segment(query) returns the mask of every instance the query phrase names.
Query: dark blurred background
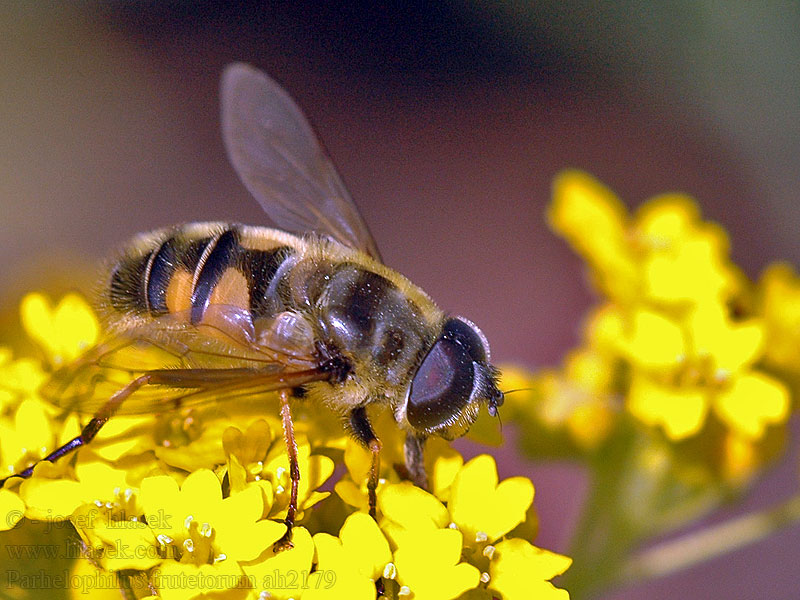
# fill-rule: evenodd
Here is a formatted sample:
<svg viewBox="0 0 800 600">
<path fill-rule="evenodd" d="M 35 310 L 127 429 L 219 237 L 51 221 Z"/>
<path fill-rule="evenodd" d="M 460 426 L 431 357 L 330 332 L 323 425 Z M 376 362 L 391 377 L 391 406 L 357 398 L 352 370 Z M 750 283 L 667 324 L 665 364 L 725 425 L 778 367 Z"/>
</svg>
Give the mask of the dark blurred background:
<svg viewBox="0 0 800 600">
<path fill-rule="evenodd" d="M 731 234 L 734 259 L 753 277 L 774 258 L 798 262 L 800 121 L 800 10 L 797 3 L 621 2 L 592 5 L 558 1 L 481 3 L 454 0 L 440 3 L 348 4 L 224 2 L 3 3 L 0 7 L 0 249 L 0 333 L 12 331 L 18 299 L 25 290 L 80 288 L 92 279 L 91 267 L 113 247 L 139 231 L 182 221 L 216 219 L 266 224 L 263 214 L 238 181 L 225 156 L 219 132 L 217 79 L 224 65 L 237 59 L 255 64 L 281 82 L 298 101 L 320 134 L 382 248 L 385 261 L 429 292 L 446 310 L 466 315 L 480 325 L 491 341 L 496 360 L 536 367 L 555 363 L 578 338 L 582 315 L 591 302 L 577 258 L 545 227 L 544 214 L 553 175 L 566 166 L 583 168 L 613 187 L 631 207 L 659 192 L 681 190 L 697 197 L 705 216 L 722 224 Z M 800 532 L 795 531 L 675 576 L 607 596 L 619 600 L 689 597 L 796 598 Z M 566 465 L 538 465 L 510 460 L 501 463 L 501 477 L 522 473 L 534 478 L 541 521 L 540 545 L 564 552 L 585 485 L 581 472 Z M 795 485 L 793 465 L 785 466 L 757 487 L 747 506 L 751 508 L 779 498 Z"/>
</svg>

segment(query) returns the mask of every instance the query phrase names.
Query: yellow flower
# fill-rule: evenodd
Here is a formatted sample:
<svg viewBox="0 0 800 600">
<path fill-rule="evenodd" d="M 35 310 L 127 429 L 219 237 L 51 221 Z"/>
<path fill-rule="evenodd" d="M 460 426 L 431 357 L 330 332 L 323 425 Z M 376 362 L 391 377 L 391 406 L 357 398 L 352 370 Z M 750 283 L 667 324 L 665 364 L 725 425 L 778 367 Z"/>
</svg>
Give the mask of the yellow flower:
<svg viewBox="0 0 800 600">
<path fill-rule="evenodd" d="M 265 419 L 255 420 L 244 432 L 235 427 L 228 427 L 224 432 L 222 438 L 223 449 L 228 457 L 227 470 L 228 481 L 232 492 L 240 492 L 250 485 L 261 487 L 265 503 L 265 517 L 274 502 L 274 492 L 271 482 L 262 478 L 263 461 L 274 439 L 269 425 Z"/>
<path fill-rule="evenodd" d="M 39 362 L 35 360 L 26 358 L 13 359 L 11 349 L 0 347 L 0 416 L 14 407 L 23 399 L 34 397 L 38 389 L 44 381 L 46 376 Z"/>
<path fill-rule="evenodd" d="M 263 418 L 252 423 L 243 434 L 238 428 L 228 428 L 223 435 L 223 445 L 228 458 L 228 471 L 233 490 L 245 489 L 250 483 L 261 489 L 267 498 L 268 515 L 277 518 L 284 518 L 289 504 L 291 484 L 289 460 L 283 436 L 273 437 L 270 426 Z M 297 460 L 301 476 L 298 487 L 298 507 L 297 520 L 302 520 L 303 512 L 328 496 L 328 492 L 316 491 L 333 474 L 334 464 L 329 457 L 319 454 L 311 454 L 311 447 L 303 434 L 296 434 Z"/>
<path fill-rule="evenodd" d="M 145 517 L 116 518 L 115 510 L 111 504 L 86 504 L 75 510 L 70 519 L 84 542 L 86 554 L 105 570 L 109 572 L 128 570 L 146 571 L 161 564 L 164 557 L 155 534 L 149 525 L 150 520 Z"/>
<path fill-rule="evenodd" d="M 529 432 L 519 443 L 525 449 L 538 455 L 585 455 L 595 452 L 612 433 L 620 417 L 621 402 L 619 373 L 622 362 L 619 347 L 623 332 L 618 312 L 608 305 L 592 311 L 584 327 L 584 339 L 581 345 L 568 354 L 559 369 L 544 369 L 535 374 L 515 367 L 502 367 L 502 389 L 520 390 L 521 393 L 508 394 L 504 406 L 510 420 Z"/>
<path fill-rule="evenodd" d="M 403 482 L 396 484 L 390 484 L 378 489 L 378 505 L 381 512 L 385 517 L 405 529 L 432 529 L 444 527 L 451 521 L 446 507 L 433 495 L 415 486 L 409 482 Z M 386 531 L 387 527 L 381 527 Z"/>
<path fill-rule="evenodd" d="M 712 414 L 738 435 L 758 440 L 768 426 L 785 423 L 790 408 L 788 390 L 778 380 L 758 370 L 758 362 L 765 353 L 765 323 L 759 318 L 742 319 L 731 314 L 731 306 L 745 285 L 743 276 L 730 261 L 728 238 L 719 226 L 702 221 L 696 205 L 690 198 L 672 193 L 648 201 L 630 219 L 614 194 L 586 174 L 570 170 L 557 179 L 550 215 L 552 224 L 590 263 L 598 287 L 609 299 L 587 324 L 587 348 L 572 356 L 584 359 L 566 373 L 546 373 L 543 377 L 544 406 L 569 406 L 565 399 L 582 392 L 600 399 L 615 395 L 623 397 L 630 413 L 647 425 L 661 427 L 670 439 L 681 440 L 700 433 Z M 604 413 L 596 411 L 599 403 L 581 403 L 593 409 L 577 414 L 576 423 L 588 423 Z M 628 381 L 598 378 L 597 371 L 609 377 L 616 371 L 626 373 Z M 780 287 L 773 284 L 773 299 Z M 786 279 L 782 273 L 770 281 Z M 590 385 L 593 381 L 601 382 L 594 390 Z"/>
<path fill-rule="evenodd" d="M 157 457 L 170 466 L 190 472 L 205 468 L 212 469 L 225 463 L 225 455 L 222 444 L 223 432 L 231 425 L 225 418 L 224 407 L 211 405 L 194 409 L 189 409 L 175 413 L 168 413 L 161 416 L 154 425 L 152 417 L 148 421 L 153 432 L 152 439 L 145 439 L 139 452 L 152 445 Z"/>
<path fill-rule="evenodd" d="M 413 538 L 406 538 L 394 553 L 398 582 L 409 589 L 416 600 L 449 600 L 478 585 L 480 578 L 480 571 L 471 564 L 461 562 L 462 532 L 452 529 L 415 530 Z"/>
<path fill-rule="evenodd" d="M 792 373 L 796 376 L 800 371 L 800 281 L 790 264 L 778 263 L 766 268 L 758 285 L 759 304 L 758 311 L 764 320 L 766 341 L 764 359 L 770 366 Z"/>
<path fill-rule="evenodd" d="M 434 495 L 445 503 L 449 500 L 451 487 L 464 462 L 461 454 L 457 451 L 446 441 L 440 438 L 431 438 L 426 442 L 425 451 L 425 465 L 429 478 L 429 484 Z"/>
<path fill-rule="evenodd" d="M 406 482 L 387 485 L 379 490 L 378 507 L 383 518 L 379 525 L 393 546 L 397 582 L 418 598 L 448 598 L 455 597 L 487 580 L 489 565 L 494 556 L 496 541 L 509 535 L 522 524 L 533 522 L 525 531 L 535 530 L 535 513 L 531 513 L 534 490 L 530 481 L 521 477 L 510 478 L 498 483 L 495 462 L 489 455 L 481 455 L 463 465 L 458 471 L 449 487 L 447 507 L 435 496 Z M 517 551 L 510 549 L 509 555 Z"/>
<path fill-rule="evenodd" d="M 59 365 L 74 359 L 84 350 L 95 343 L 99 336 L 99 324 L 93 312 L 83 298 L 75 294 L 69 294 L 63 297 L 56 307 L 52 307 L 51 302 L 41 293 L 31 293 L 23 298 L 21 306 L 22 323 L 28 335 L 43 348 L 54 365 Z"/>
<path fill-rule="evenodd" d="M 215 474 L 208 470 L 199 470 L 188 476 L 181 487 L 170 476 L 157 476 L 144 479 L 141 485 L 140 499 L 148 525 L 156 541 L 158 550 L 166 558 L 159 564 L 155 584 L 163 598 L 193 598 L 212 591 L 239 590 L 247 586 L 247 579 L 240 563 L 256 559 L 284 534 L 286 527 L 281 523 L 262 519 L 264 503 L 261 491 L 254 486 L 223 499 L 220 482 Z M 197 581 L 198 585 L 186 588 L 186 580 Z"/>
<path fill-rule="evenodd" d="M 498 477 L 494 459 L 487 455 L 481 455 L 467 462 L 457 474 L 452 485 L 448 507 L 453 521 L 464 535 L 466 544 L 483 544 L 497 540 L 525 520 L 526 514 L 533 501 L 534 489 L 529 479 L 522 477 L 512 477 L 498 484 Z"/>
<path fill-rule="evenodd" d="M 717 415 L 741 436 L 751 439 L 757 439 L 763 436 L 767 426 L 783 423 L 788 418 L 790 403 L 788 390 L 782 383 L 762 373 L 753 372 L 735 379 L 729 388 L 719 394 L 714 404 Z"/>
<path fill-rule="evenodd" d="M 726 233 L 715 224 L 702 222 L 696 205 L 691 198 L 676 193 L 650 199 L 638 212 L 635 224 L 633 242 L 640 248 L 642 291 L 645 298 L 653 301 L 675 305 L 686 303 L 695 304 L 706 301 L 715 301 L 726 297 L 738 287 L 738 273 L 726 259 L 729 248 Z"/>
<path fill-rule="evenodd" d="M 636 269 L 635 258 L 630 247 L 627 230 L 629 226 L 625 208 L 612 191 L 590 176 L 579 171 L 564 171 L 555 178 L 553 189 L 553 201 L 548 210 L 548 220 L 551 226 L 568 240 L 578 252 L 588 260 L 593 270 L 593 279 L 598 286 L 613 297 L 629 297 L 636 292 Z"/>
<path fill-rule="evenodd" d="M 674 322 L 650 311 L 641 310 L 634 312 L 632 332 L 628 338 L 622 340 L 623 351 L 634 366 L 628 398 L 628 407 L 632 414 L 650 425 L 661 425 L 671 439 L 681 439 L 695 434 L 702 428 L 711 407 L 721 420 L 741 434 L 754 438 L 760 437 L 767 425 L 784 422 L 788 415 L 789 405 L 788 391 L 779 381 L 750 368 L 763 349 L 763 329 L 757 319 L 733 324 L 719 307 L 704 305 L 695 309 L 681 322 Z"/>
<path fill-rule="evenodd" d="M 614 361 L 590 348 L 582 346 L 568 355 L 561 369 L 544 369 L 535 375 L 530 375 L 526 385 L 532 390 L 526 395 L 514 399 L 515 413 L 525 419 L 532 417 L 544 427 L 553 432 L 564 431 L 578 448 L 584 451 L 592 451 L 599 447 L 612 431 L 618 412 L 616 396 L 613 387 Z"/>
<path fill-rule="evenodd" d="M 4 477 L 24 469 L 41 459 L 54 449 L 55 445 L 56 434 L 49 417 L 47 408 L 40 400 L 33 398 L 29 398 L 20 404 L 14 414 L 13 420 L 4 419 L 0 420 L 0 455 Z"/>
<path fill-rule="evenodd" d="M 536 547 L 521 539 L 515 538 L 500 542 L 495 546 L 490 566 L 489 588 L 501 593 L 504 600 L 526 600 L 533 597 L 539 600 L 567 600 L 569 596 L 566 590 L 556 588 L 550 583 L 550 579 L 565 572 L 572 562 L 569 558 Z"/>
<path fill-rule="evenodd" d="M 294 527 L 292 538 L 293 548 L 276 553 L 270 547 L 257 561 L 245 563 L 243 568 L 254 591 L 251 598 L 278 600 L 298 599 L 304 597 L 306 592 L 312 588 L 323 588 L 336 582 L 337 574 L 321 573 L 318 577 L 312 574 L 315 546 L 309 531 L 303 527 Z"/>
<path fill-rule="evenodd" d="M 317 556 L 317 568 L 309 582 L 309 588 L 303 595 L 304 600 L 346 597 L 355 600 L 374 600 L 376 591 L 375 582 L 383 575 L 392 559 L 392 554 L 388 543 L 374 520 L 365 513 L 358 512 L 350 515 L 340 530 L 338 538 L 325 533 L 318 533 L 313 538 Z"/>
<path fill-rule="evenodd" d="M 11 529 L 21 520 L 24 515 L 25 506 L 23 501 L 17 495 L 6 489 L 0 489 L 0 531 L 5 531 Z"/>
<path fill-rule="evenodd" d="M 60 520 L 67 519 L 80 506 L 85 503 L 105 504 L 131 488 L 126 481 L 126 471 L 114 468 L 100 461 L 86 461 L 75 465 L 75 480 L 65 477 L 33 477 L 23 482 L 19 492 L 27 507 L 26 516 L 33 519 Z M 51 465 L 41 465 L 50 471 Z"/>
<path fill-rule="evenodd" d="M 624 305 L 640 302 L 672 307 L 712 300 L 723 300 L 738 289 L 741 276 L 727 259 L 728 245 L 727 237 L 718 226 L 701 221 L 695 204 L 689 197 L 675 194 L 658 197 L 643 206 L 633 220 L 628 216 L 621 202 L 612 192 L 591 176 L 578 171 L 565 171 L 557 177 L 549 213 L 550 224 L 587 260 L 592 269 L 594 283 L 604 294 Z"/>
<path fill-rule="evenodd" d="M 419 599 L 445 600 L 470 591 L 486 596 L 493 543 L 516 534 L 533 535 L 536 518 L 532 507 L 533 487 L 526 478 L 512 478 L 498 483 L 494 460 L 484 455 L 467 463 L 445 440 L 429 439 L 424 457 L 433 495 L 402 481 L 405 437 L 388 411 L 375 411 L 373 422 L 383 444 L 379 489 L 379 523 L 366 514 L 366 483 L 373 455 L 347 436 L 335 415 L 304 402 L 293 406 L 300 478 L 298 524 L 293 530 L 293 549 L 276 553 L 272 545 L 287 529 L 281 521 L 286 512 L 291 484 L 288 460 L 274 397 L 188 409 L 161 415 L 121 416 L 111 419 L 88 446 L 79 450 L 71 459 L 37 465 L 33 477 L 0 492 L 0 515 L 6 516 L 5 529 L 16 526 L 23 514 L 34 519 L 69 520 L 78 533 L 93 564 L 83 560 L 78 568 L 94 573 L 98 564 L 107 573 L 119 573 L 168 600 L 212 596 L 220 598 L 374 598 L 381 591 L 392 597 L 410 594 Z M 0 373 L 7 376 L 0 388 L 0 458 L 7 473 L 27 467 L 79 433 L 85 417 L 53 418 L 57 411 L 40 400 L 37 390 L 46 376 L 39 362 L 13 358 L 11 352 L 0 347 Z M 22 309 L 26 330 L 43 347 L 52 366 L 72 359 L 97 339 L 97 320 L 81 300 L 71 296 L 52 308 L 42 295 L 30 295 Z M 121 370 L 97 381 L 77 380 L 72 388 L 102 399 L 125 384 L 129 375 Z M 141 369 L 168 365 L 157 349 L 132 347 L 113 358 Z M 334 472 L 334 460 L 343 457 L 349 471 L 336 485 L 337 497 L 318 490 Z"/>
</svg>

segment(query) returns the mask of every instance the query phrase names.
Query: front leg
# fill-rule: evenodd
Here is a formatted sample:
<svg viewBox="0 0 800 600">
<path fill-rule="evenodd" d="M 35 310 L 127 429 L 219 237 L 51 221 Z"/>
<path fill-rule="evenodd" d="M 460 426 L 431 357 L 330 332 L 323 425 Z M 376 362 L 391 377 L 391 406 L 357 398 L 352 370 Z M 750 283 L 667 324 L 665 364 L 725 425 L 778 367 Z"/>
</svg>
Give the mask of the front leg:
<svg viewBox="0 0 800 600">
<path fill-rule="evenodd" d="M 356 408 L 351 411 L 349 420 L 350 424 L 350 428 L 355 438 L 372 453 L 372 459 L 369 477 L 367 484 L 368 490 L 369 513 L 374 519 L 376 515 L 376 491 L 378 483 L 380 466 L 380 460 L 379 456 L 381 448 L 381 444 L 374 432 L 366 414 L 366 408 L 362 406 Z"/>
<path fill-rule="evenodd" d="M 424 462 L 424 446 L 426 437 L 422 436 L 418 436 L 412 433 L 407 433 L 404 446 L 404 453 L 406 469 L 411 480 L 416 486 L 428 491 L 428 480 Z"/>
<path fill-rule="evenodd" d="M 292 537 L 292 531 L 298 507 L 298 492 L 300 476 L 296 443 L 290 405 L 290 394 L 288 389 L 281 389 L 279 393 L 281 408 L 280 412 L 282 420 L 283 429 L 289 464 L 290 479 L 291 483 L 290 500 L 287 510 L 287 514 L 284 521 L 287 528 L 286 532 L 278 541 L 273 544 L 273 549 L 276 553 L 293 548 Z"/>
</svg>

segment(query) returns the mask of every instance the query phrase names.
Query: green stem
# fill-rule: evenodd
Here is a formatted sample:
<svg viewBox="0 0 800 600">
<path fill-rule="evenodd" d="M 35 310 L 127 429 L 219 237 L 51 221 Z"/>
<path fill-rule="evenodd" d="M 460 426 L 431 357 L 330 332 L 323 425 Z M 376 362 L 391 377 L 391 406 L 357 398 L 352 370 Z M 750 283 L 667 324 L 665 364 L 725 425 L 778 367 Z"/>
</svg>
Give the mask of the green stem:
<svg viewBox="0 0 800 600">
<path fill-rule="evenodd" d="M 770 509 L 741 516 L 720 524 L 711 526 L 640 552 L 625 564 L 619 574 L 618 583 L 629 584 L 670 574 L 730 552 L 770 536 L 789 525 L 800 523 L 800 494 Z"/>
<path fill-rule="evenodd" d="M 592 486 L 578 530 L 574 533 L 572 547 L 568 553 L 573 559 L 573 564 L 558 583 L 567 589 L 574 600 L 590 597 L 605 589 L 620 584 L 620 574 L 629 563 L 635 548 L 644 541 L 671 528 L 684 525 L 689 521 L 709 511 L 720 502 L 719 490 L 715 489 L 700 494 L 693 488 L 682 488 L 675 483 L 674 468 L 667 451 L 662 461 L 656 443 L 647 431 L 633 428 L 622 432 L 591 461 L 590 470 L 593 476 Z"/>
<path fill-rule="evenodd" d="M 569 590 L 571 600 L 579 600 L 590 597 L 599 590 L 607 587 L 615 581 L 620 567 L 624 562 L 631 545 L 634 541 L 634 533 L 629 526 L 623 511 L 619 510 L 620 488 L 625 471 L 621 466 L 627 464 L 632 446 L 630 438 L 624 437 L 611 447 L 607 448 L 594 464 L 591 471 L 594 476 L 581 520 L 572 538 L 572 543 L 568 554 L 573 560 L 572 567 L 559 579 L 558 586 Z"/>
</svg>

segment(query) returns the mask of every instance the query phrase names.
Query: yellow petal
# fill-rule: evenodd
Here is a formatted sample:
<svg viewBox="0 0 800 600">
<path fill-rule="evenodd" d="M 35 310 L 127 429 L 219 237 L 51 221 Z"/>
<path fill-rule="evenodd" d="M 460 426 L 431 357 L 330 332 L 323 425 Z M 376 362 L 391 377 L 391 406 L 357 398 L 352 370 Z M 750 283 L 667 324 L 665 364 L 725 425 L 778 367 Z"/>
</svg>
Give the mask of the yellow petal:
<svg viewBox="0 0 800 600">
<path fill-rule="evenodd" d="M 242 561 L 254 560 L 281 538 L 286 531 L 286 524 L 270 520 L 262 520 L 251 524 L 244 530 L 235 530 L 224 536 L 219 536 L 219 543 L 222 549 L 232 558 Z"/>
<path fill-rule="evenodd" d="M 370 451 L 365 448 L 360 444 L 353 440 L 349 440 L 344 453 L 344 461 L 351 478 L 355 482 L 362 482 L 367 480 L 371 466 L 372 456 Z"/>
<path fill-rule="evenodd" d="M 788 418 L 790 403 L 788 391 L 782 383 L 764 374 L 754 372 L 738 377 L 734 380 L 731 388 L 717 397 L 714 406 L 718 416 L 746 438 L 756 439 L 762 436 L 767 425 L 783 422 Z"/>
<path fill-rule="evenodd" d="M 73 562 L 70 574 L 69 596 L 70 600 L 83 600 L 90 596 L 92 600 L 120 600 L 119 582 L 117 574 L 100 569 L 88 558 L 81 557 Z"/>
<path fill-rule="evenodd" d="M 15 433 L 13 437 L 6 433 L 0 441 L 0 447 L 3 453 L 4 461 L 10 459 L 14 460 L 14 449 L 23 456 L 27 453 L 39 457 L 45 457 L 53 447 L 53 433 L 43 403 L 38 400 L 32 398 L 23 401 L 19 406 L 15 415 Z"/>
<path fill-rule="evenodd" d="M 723 448 L 722 468 L 725 478 L 739 484 L 745 483 L 756 473 L 762 462 L 753 441 L 746 437 L 731 432 L 725 438 Z"/>
<path fill-rule="evenodd" d="M 361 488 L 352 481 L 348 479 L 342 479 L 335 484 L 334 489 L 337 495 L 348 505 L 360 510 L 368 510 L 368 496 L 362 492 Z"/>
<path fill-rule="evenodd" d="M 588 174 L 577 171 L 564 171 L 554 181 L 553 201 L 548 211 L 548 219 L 551 226 L 568 240 L 572 246 L 596 268 L 600 279 L 598 283 L 614 297 L 627 297 L 634 291 L 635 267 L 626 238 L 627 216 L 624 206 L 610 190 Z"/>
<path fill-rule="evenodd" d="M 215 506 L 222 501 L 222 496 L 221 487 L 218 477 L 210 470 L 204 468 L 189 475 L 186 479 L 181 487 L 181 493 L 187 497 L 201 499 L 205 503 L 209 503 Z"/>
<path fill-rule="evenodd" d="M 231 492 L 237 492 L 243 490 L 247 485 L 247 472 L 244 466 L 240 462 L 236 455 L 232 453 L 228 456 L 227 474 Z"/>
<path fill-rule="evenodd" d="M 449 499 L 450 487 L 463 464 L 463 457 L 445 440 L 441 438 L 432 438 L 427 441 L 425 452 L 426 471 L 429 475 L 432 489 L 435 496 L 444 502 Z"/>
<path fill-rule="evenodd" d="M 490 576 L 489 587 L 501 593 L 504 600 L 526 600 L 533 598 L 544 600 L 569 600 L 568 591 L 555 588 L 548 580 L 565 572 L 572 562 L 570 558 L 549 552 L 536 547 L 521 539 L 514 538 L 497 543 L 490 567 Z"/>
<path fill-rule="evenodd" d="M 342 527 L 339 536 L 347 556 L 364 576 L 375 580 L 380 577 L 387 563 L 391 562 L 392 556 L 388 542 L 372 517 L 366 513 L 360 512 L 349 516 Z"/>
<path fill-rule="evenodd" d="M 315 534 L 314 539 L 318 560 L 316 571 L 308 577 L 307 589 L 303 593 L 303 600 L 320 600 L 325 599 L 352 598 L 356 600 L 373 600 L 377 594 L 373 580 L 358 571 L 358 559 L 352 560 L 337 537 L 325 533 Z"/>
<path fill-rule="evenodd" d="M 91 446 L 93 452 L 107 460 L 114 461 L 125 455 L 136 451 L 143 443 L 143 433 L 152 431 L 153 423 L 153 416 L 116 416 L 108 421 L 100 431 Z M 153 443 L 148 440 L 151 448 Z"/>
<path fill-rule="evenodd" d="M 707 239 L 696 237 L 690 240 L 684 240 L 678 247 L 666 252 L 655 253 L 646 259 L 642 267 L 645 294 L 656 301 L 676 303 L 683 302 L 698 303 L 702 301 L 712 301 L 722 298 L 727 290 L 734 286 L 735 280 L 727 267 L 718 255 L 716 247 Z"/>
<path fill-rule="evenodd" d="M 8 530 L 12 528 L 21 520 L 24 515 L 25 507 L 24 503 L 19 496 L 8 490 L 0 489 L 0 531 Z"/>
<path fill-rule="evenodd" d="M 99 336 L 99 325 L 92 310 L 83 298 L 75 294 L 67 294 L 57 305 L 53 318 L 54 325 L 60 343 L 60 347 L 64 360 L 71 360 L 75 358 L 86 348 L 96 343 Z"/>
<path fill-rule="evenodd" d="M 646 309 L 638 309 L 633 314 L 631 331 L 624 346 L 625 352 L 631 362 L 645 369 L 667 369 L 675 366 L 678 361 L 685 355 L 685 345 L 681 329 L 674 323 L 660 314 Z"/>
<path fill-rule="evenodd" d="M 293 548 L 275 554 L 271 549 L 266 552 L 261 560 L 254 564 L 245 564 L 243 568 L 250 579 L 254 584 L 256 595 L 262 592 L 268 592 L 271 599 L 286 600 L 290 598 L 298 598 L 303 592 L 303 586 L 307 584 L 314 554 L 314 543 L 308 531 L 303 527 L 294 527 L 292 536 Z"/>
<path fill-rule="evenodd" d="M 31 293 L 24 297 L 21 304 L 21 318 L 23 326 L 30 337 L 45 349 L 54 363 L 59 364 L 74 359 L 87 347 L 96 343 L 99 333 L 99 325 L 90 307 L 80 296 L 69 294 L 63 298 L 56 308 L 52 308 L 48 299 L 40 293 Z"/>
<path fill-rule="evenodd" d="M 47 377 L 43 370 L 40 361 L 26 358 L 20 358 L 8 364 L 3 365 L 0 369 L 0 385 L 9 390 L 26 394 L 34 394 L 44 382 Z"/>
<path fill-rule="evenodd" d="M 576 406 L 568 418 L 567 427 L 572 437 L 580 447 L 589 450 L 596 448 L 608 437 L 616 421 L 616 412 L 611 405 L 596 401 L 595 403 Z"/>
<path fill-rule="evenodd" d="M 247 589 L 247 582 L 240 566 L 233 561 L 227 560 L 211 565 L 204 564 L 198 567 L 192 564 L 184 564 L 169 560 L 163 562 L 151 577 L 163 600 L 191 600 L 197 598 L 206 598 L 210 596 L 216 598 L 242 598 Z M 233 591 L 229 596 L 223 593 L 228 590 Z"/>
<path fill-rule="evenodd" d="M 113 523 L 99 522 L 95 523 L 92 533 L 105 543 L 105 550 L 101 563 L 108 570 L 115 571 L 124 569 L 145 570 L 160 564 L 162 560 L 157 551 L 157 544 L 156 539 L 149 527 L 143 522 L 124 521 L 119 523 Z"/>
<path fill-rule="evenodd" d="M 768 266 L 759 283 L 761 302 L 760 313 L 764 316 L 768 341 L 765 346 L 765 354 L 769 362 L 796 373 L 800 368 L 800 280 L 797 276 L 793 267 L 785 263 L 779 263 Z"/>
<path fill-rule="evenodd" d="M 706 355 L 710 356 L 718 378 L 722 379 L 727 377 L 754 361 L 762 351 L 764 342 L 764 329 L 762 323 L 758 318 L 732 324 L 727 314 L 727 308 L 720 304 L 703 305 L 694 310 L 688 321 L 695 353 L 700 356 Z"/>
<path fill-rule="evenodd" d="M 598 351 L 608 355 L 617 355 L 622 341 L 625 337 L 625 324 L 622 310 L 616 305 L 609 302 L 591 312 L 587 321 L 584 334 L 590 346 Z"/>
<path fill-rule="evenodd" d="M 626 407 L 632 414 L 646 424 L 652 426 L 661 426 L 669 438 L 673 440 L 684 439 L 698 432 L 705 422 L 708 409 L 708 403 L 705 393 L 691 388 L 673 388 L 656 384 L 644 375 L 633 374 Z"/>
<path fill-rule="evenodd" d="M 75 468 L 76 475 L 82 486 L 87 501 L 99 501 L 104 502 L 113 498 L 116 490 L 123 491 L 130 488 L 126 484 L 126 471 L 122 469 L 116 469 L 105 463 L 98 461 L 78 463 Z"/>
<path fill-rule="evenodd" d="M 663 194 L 652 198 L 637 210 L 636 219 L 636 229 L 640 236 L 647 237 L 653 247 L 665 247 L 678 243 L 690 235 L 700 221 L 700 214 L 696 203 L 689 195 L 674 194 Z"/>
<path fill-rule="evenodd" d="M 415 538 L 414 543 L 398 548 L 395 554 L 395 562 L 397 569 L 397 578 L 400 583 L 409 587 L 416 600 L 449 600 L 478 585 L 480 574 L 477 568 L 467 563 L 460 563 L 462 544 L 462 536 L 459 531 L 451 529 L 441 529 L 423 530 L 419 529 L 412 533 Z"/>
<path fill-rule="evenodd" d="M 22 299 L 20 307 L 22 324 L 28 336 L 47 350 L 49 354 L 53 355 L 57 350 L 52 339 L 52 309 L 49 301 L 42 293 L 30 293 Z"/>
<path fill-rule="evenodd" d="M 147 477 L 143 479 L 140 485 L 140 499 L 144 512 L 148 517 L 148 523 L 157 535 L 163 533 L 175 537 L 184 531 L 184 520 L 186 516 L 186 510 L 183 506 L 177 482 L 171 477 L 166 475 Z M 150 521 L 150 515 L 161 515 L 165 517 Z"/>
<path fill-rule="evenodd" d="M 239 492 L 233 493 L 222 501 L 221 509 L 220 511 L 224 517 L 237 521 L 254 522 L 260 519 L 263 511 L 263 496 L 261 488 L 257 486 L 251 486 Z"/>
<path fill-rule="evenodd" d="M 467 543 L 493 541 L 510 531 L 525 519 L 526 513 L 533 500 L 534 492 L 532 483 L 525 477 L 514 477 L 497 484 L 497 472 L 494 459 L 488 455 L 479 455 L 464 465 L 456 477 L 451 488 L 449 507 L 453 520 L 464 534 Z"/>
<path fill-rule="evenodd" d="M 577 170 L 564 170 L 556 176 L 553 185 L 553 201 L 548 214 L 553 224 L 561 231 L 576 232 L 590 236 L 597 231 L 607 232 L 616 237 L 622 237 L 627 216 L 627 210 L 612 191 L 598 180 L 587 173 Z"/>
<path fill-rule="evenodd" d="M 384 516 L 406 528 L 438 528 L 447 525 L 449 518 L 448 510 L 432 495 L 408 482 L 384 486 L 378 493 L 378 505 Z"/>
<path fill-rule="evenodd" d="M 23 482 L 20 488 L 20 496 L 27 506 L 26 514 L 27 518 L 54 521 L 66 520 L 76 508 L 85 502 L 84 490 L 79 482 L 68 480 L 58 480 L 33 477 Z"/>
<path fill-rule="evenodd" d="M 582 386 L 587 390 L 597 394 L 606 392 L 612 383 L 613 371 L 606 356 L 591 349 L 584 347 L 569 353 L 564 365 L 565 376 Z"/>
</svg>

